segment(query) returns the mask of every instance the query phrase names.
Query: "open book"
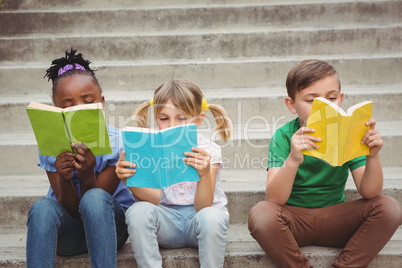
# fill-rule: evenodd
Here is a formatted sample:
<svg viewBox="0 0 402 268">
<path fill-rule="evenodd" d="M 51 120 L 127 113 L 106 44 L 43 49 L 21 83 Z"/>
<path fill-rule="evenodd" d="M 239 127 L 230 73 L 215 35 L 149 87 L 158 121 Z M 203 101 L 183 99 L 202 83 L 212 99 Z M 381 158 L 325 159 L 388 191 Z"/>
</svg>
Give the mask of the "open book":
<svg viewBox="0 0 402 268">
<path fill-rule="evenodd" d="M 136 164 L 136 173 L 131 177 L 127 178 L 127 187 L 140 187 L 161 189 L 183 181 L 199 181 L 199 176 L 195 168 L 184 163 L 183 159 L 185 151 L 190 152 L 192 147 L 197 147 L 197 129 L 195 124 L 188 124 L 157 131 L 147 128 L 127 127 L 122 130 L 124 148 L 126 152 L 125 159 Z"/>
<path fill-rule="evenodd" d="M 72 142 L 76 144 L 80 141 L 88 147 L 94 155 L 111 154 L 112 150 L 102 107 L 102 103 L 96 103 L 73 106 L 64 109 L 40 103 L 32 102 L 26 109 L 39 147 L 40 153 L 47 156 L 57 156 L 62 153 L 67 151 L 74 152 L 71 146 Z"/>
<path fill-rule="evenodd" d="M 346 162 L 357 157 L 369 154 L 369 147 L 361 143 L 362 138 L 369 127 L 364 124 L 370 120 L 373 105 L 373 101 L 364 101 L 349 108 L 346 112 L 334 103 L 324 98 L 320 97 L 314 99 L 307 123 L 307 127 L 315 129 L 315 133 L 308 134 L 321 138 L 321 142 L 317 143 L 320 148 L 312 150 L 304 150 L 302 154 L 313 156 L 324 160 L 334 166 L 341 166 Z"/>
</svg>

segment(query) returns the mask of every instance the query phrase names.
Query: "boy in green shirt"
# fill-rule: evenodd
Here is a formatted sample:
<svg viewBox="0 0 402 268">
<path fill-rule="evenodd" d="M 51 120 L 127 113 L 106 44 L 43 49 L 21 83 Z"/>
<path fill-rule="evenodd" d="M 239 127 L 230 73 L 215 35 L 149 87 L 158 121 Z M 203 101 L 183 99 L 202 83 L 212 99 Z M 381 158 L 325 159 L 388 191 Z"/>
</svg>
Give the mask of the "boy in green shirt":
<svg viewBox="0 0 402 268">
<path fill-rule="evenodd" d="M 273 262 L 279 267 L 310 267 L 309 260 L 301 252 L 300 247 L 310 245 L 340 247 L 344 247 L 332 267 L 366 267 L 390 239 L 402 221 L 402 212 L 400 204 L 393 198 L 381 195 L 383 184 L 383 177 L 380 159 L 378 154 L 383 145 L 381 137 L 375 127 L 376 122 L 372 119 L 365 124 L 371 127 L 362 138 L 362 143 L 370 147 L 370 155 L 356 158 L 339 167 L 334 167 L 319 159 L 301 154 L 304 149 L 315 149 L 319 147 L 320 138 L 310 135 L 316 130 L 304 126 L 307 121 L 311 108 L 313 99 L 317 97 L 324 97 L 340 106 L 344 96 L 340 89 L 340 83 L 337 72 L 331 65 L 319 60 L 306 60 L 293 67 L 288 74 L 286 85 L 288 93 L 285 103 L 291 113 L 297 114 L 298 118 L 289 122 L 277 131 L 272 138 L 269 149 L 267 182 L 266 191 L 267 200 L 259 203 L 251 210 L 249 217 L 249 231 Z M 345 203 L 344 190 L 350 169 L 358 191 L 363 198 Z"/>
</svg>

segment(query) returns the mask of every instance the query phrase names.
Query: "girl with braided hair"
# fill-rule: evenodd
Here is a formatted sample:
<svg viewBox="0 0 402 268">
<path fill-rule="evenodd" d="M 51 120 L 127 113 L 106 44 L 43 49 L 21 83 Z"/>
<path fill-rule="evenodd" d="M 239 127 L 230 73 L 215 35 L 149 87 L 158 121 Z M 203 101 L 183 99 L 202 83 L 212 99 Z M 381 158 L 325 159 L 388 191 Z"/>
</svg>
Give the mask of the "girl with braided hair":
<svg viewBox="0 0 402 268">
<path fill-rule="evenodd" d="M 71 145 L 77 153 L 67 152 L 62 153 L 56 157 L 39 155 L 39 166 L 45 169 L 50 183 L 50 187 L 46 198 L 38 199 L 32 206 L 29 212 L 27 224 L 28 228 L 26 253 L 27 261 L 27 267 L 55 267 L 56 254 L 67 256 L 81 254 L 89 252 L 92 267 L 116 267 L 117 250 L 125 243 L 128 237 L 127 228 L 125 221 L 125 211 L 134 203 L 134 199 L 128 188 L 117 176 L 115 172 L 115 167 L 122 149 L 121 132 L 116 128 L 108 126 L 108 131 L 112 147 L 113 154 L 94 156 L 90 150 L 81 142 Z M 52 81 L 52 99 L 55 106 L 62 108 L 88 103 L 101 102 L 104 107 L 105 100 L 102 95 L 101 88 L 93 71 L 89 66 L 90 62 L 82 57 L 82 53 L 76 54 L 76 50 L 71 49 L 65 53 L 65 57 L 54 60 L 51 66 L 46 72 L 45 77 Z"/>
<path fill-rule="evenodd" d="M 198 249 L 201 267 L 223 267 L 225 255 L 227 229 L 229 221 L 229 214 L 226 207 L 227 199 L 221 188 L 220 173 L 223 165 L 221 149 L 217 144 L 198 133 L 197 137 L 198 147 L 192 148 L 192 152 L 184 152 L 185 157 L 183 161 L 196 169 L 200 177 L 199 182 L 180 182 L 166 188 L 160 189 L 129 187 L 138 202 L 137 202 L 127 210 L 126 219 L 131 244 L 138 268 L 154 268 L 162 266 L 162 258 L 159 252 L 159 246 L 169 248 L 193 247 Z M 223 108 L 218 105 L 208 105 L 199 87 L 194 83 L 186 79 L 176 78 L 166 82 L 156 89 L 153 99 L 142 104 L 135 112 L 135 119 L 140 127 L 147 127 L 147 117 L 148 107 L 153 106 L 155 120 L 160 130 L 184 124 L 193 123 L 199 126 L 205 117 L 205 111 L 210 110 L 217 124 L 216 130 L 225 142 L 230 136 L 231 126 Z M 124 150 L 116 166 L 116 172 L 123 181 L 128 177 L 135 175 L 135 164 L 125 160 Z"/>
</svg>

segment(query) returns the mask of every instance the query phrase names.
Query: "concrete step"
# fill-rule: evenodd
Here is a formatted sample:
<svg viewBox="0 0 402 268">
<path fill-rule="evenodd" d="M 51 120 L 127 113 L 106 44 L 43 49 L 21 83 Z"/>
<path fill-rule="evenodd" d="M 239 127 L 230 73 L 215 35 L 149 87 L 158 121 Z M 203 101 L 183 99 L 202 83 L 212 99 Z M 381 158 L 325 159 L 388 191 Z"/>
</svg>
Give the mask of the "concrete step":
<svg viewBox="0 0 402 268">
<path fill-rule="evenodd" d="M 163 7 L 163 3 L 151 8 L 128 7 L 121 5 L 116 5 L 117 9 L 113 9 L 98 5 L 94 6 L 95 10 L 84 10 L 78 7 L 74 10 L 55 10 L 53 3 L 50 11 L 44 12 L 43 8 L 39 11 L 4 11 L 0 13 L 0 31 L 2 37 L 21 36 L 29 35 L 36 36 L 48 35 L 57 36 L 64 36 L 70 34 L 121 34 L 136 33 L 140 34 L 165 31 L 198 31 L 205 29 L 226 32 L 236 29 L 258 29 L 298 27 L 313 27 L 317 26 L 333 28 L 370 26 L 379 25 L 390 25 L 401 22 L 402 5 L 398 1 L 342 2 L 328 2 L 324 5 L 320 2 L 298 3 L 282 1 L 277 3 L 269 1 L 248 2 L 240 6 L 230 1 L 225 1 L 224 5 L 216 5 L 220 3 L 214 0 L 214 5 L 197 1 L 199 7 L 189 6 L 184 9 L 182 2 L 180 7 Z M 136 0 L 134 3 L 141 7 Z M 6 4 L 9 1 L 2 1 Z M 146 7 L 145 3 L 141 4 Z"/>
<path fill-rule="evenodd" d="M 45 172 L 42 169 L 40 174 L 28 175 L 17 174 L 0 176 L 0 208 L 2 212 L 2 216 L 0 219 L 0 229 L 24 229 L 26 224 L 26 218 L 30 207 L 37 199 L 46 195 L 49 185 Z M 256 168 L 251 167 L 249 170 L 245 168 L 236 170 L 229 168 L 225 168 L 222 172 L 221 176 L 222 182 L 222 187 L 228 198 L 228 203 L 227 207 L 230 212 L 230 224 L 246 224 L 249 211 L 256 203 L 265 199 L 266 170 L 260 167 Z M 400 167 L 386 167 L 383 169 L 384 173 L 384 185 L 383 194 L 391 196 L 397 200 L 402 204 L 402 168 Z M 352 178 L 350 177 L 347 182 L 345 192 L 346 200 L 352 200 L 361 198 L 358 194 Z"/>
<path fill-rule="evenodd" d="M 402 34 L 402 23 L 396 26 L 365 27 L 359 28 L 355 26 L 337 29 L 329 28 L 308 29 L 300 28 L 273 30 L 247 31 L 240 31 L 224 33 L 216 33 L 216 30 L 205 33 L 196 33 L 192 32 L 181 34 L 164 33 L 155 35 L 144 35 L 118 34 L 114 32 L 107 34 L 98 34 L 91 36 L 87 34 L 58 37 L 53 36 L 32 38 L 28 37 L 14 38 L 0 38 L 0 59 L 5 62 L 36 62 L 52 55 L 61 55 L 61 48 L 68 47 L 74 47 L 99 61 L 124 60 L 132 61 L 159 60 L 217 59 L 242 59 L 256 57 L 285 57 L 300 56 L 305 58 L 326 56 L 330 50 L 332 55 L 343 55 L 346 49 L 349 54 L 361 55 L 374 54 L 378 55 L 401 52 L 402 48 L 401 38 Z M 11 51 L 6 48 L 13 47 Z"/>
<path fill-rule="evenodd" d="M 161 83 L 174 77 L 185 77 L 197 83 L 202 90 L 211 89 L 217 90 L 224 89 L 252 88 L 256 87 L 268 89 L 274 87 L 281 87 L 285 93 L 285 80 L 290 69 L 305 58 L 297 56 L 293 57 L 263 57 L 243 59 L 220 59 L 208 58 L 200 60 L 174 61 L 161 60 L 151 61 L 111 61 L 103 62 L 84 51 L 84 57 L 93 60 L 93 68 L 97 70 L 96 74 L 105 94 L 120 91 L 136 92 L 140 90 L 149 90 L 154 91 Z M 385 55 L 379 55 L 375 53 L 367 55 L 357 55 L 347 54 L 341 55 L 311 56 L 326 61 L 337 69 L 343 86 L 351 85 L 368 86 L 380 86 L 391 87 L 402 84 L 402 77 L 400 73 L 402 66 L 402 50 L 397 53 L 392 53 Z M 51 83 L 44 79 L 45 72 L 53 59 L 60 57 L 69 46 L 63 45 L 55 55 L 48 54 L 38 63 L 24 62 L 0 63 L 1 94 L 0 103 L 4 103 L 4 97 L 16 94 L 27 94 L 28 99 L 31 99 L 30 95 L 41 94 L 51 95 Z M 51 101 L 48 96 L 45 101 Z"/>
<path fill-rule="evenodd" d="M 224 268 L 263 267 L 276 267 L 263 251 L 258 244 L 250 235 L 246 224 L 231 224 L 228 229 L 227 244 L 225 256 Z M 0 234 L 0 266 L 9 268 L 14 267 L 25 267 L 26 263 L 25 254 L 26 230 L 14 230 L 13 233 Z M 402 236 L 402 226 L 395 233 L 391 239 L 375 258 L 368 268 L 380 267 L 395 268 L 400 268 Z M 178 261 L 181 267 L 199 267 L 198 253 L 196 248 L 183 248 L 181 249 L 160 249 L 163 260 L 163 267 L 169 268 L 178 267 Z M 337 248 L 310 246 L 300 248 L 306 257 L 307 256 L 314 267 L 330 267 L 340 253 L 341 249 Z M 88 254 L 84 254 L 72 257 L 67 257 L 57 256 L 57 267 L 63 268 L 66 267 L 90 267 L 90 263 Z M 129 241 L 118 251 L 117 258 L 117 267 L 137 267 L 133 255 Z"/>
<path fill-rule="evenodd" d="M 271 88 L 267 87 L 251 88 L 219 88 L 202 90 L 209 104 L 219 104 L 225 108 L 229 119 L 233 125 L 248 125 L 256 123 L 265 124 L 273 134 L 278 124 L 286 122 L 295 117 L 288 110 L 283 103 L 287 93 L 285 88 Z M 399 103 L 402 93 L 402 83 L 395 85 L 378 85 L 372 86 L 350 85 L 344 85 L 341 90 L 345 95 L 342 106 L 345 111 L 351 106 L 365 100 L 370 100 L 374 102 L 372 117 L 378 121 L 385 121 L 402 120 L 402 108 Z M 0 110 L 5 112 L 0 113 L 0 123 L 4 129 L 0 133 L 13 131 L 32 132 L 31 125 L 25 109 L 32 101 L 53 105 L 49 94 L 10 94 L 2 93 L 0 100 Z M 106 121 L 111 125 L 122 128 L 128 125 L 136 125 L 131 116 L 137 107 L 142 103 L 150 100 L 153 96 L 153 90 L 139 90 L 134 92 L 124 91 L 109 91 L 103 90 L 106 101 L 105 112 Z M 207 112 L 207 117 L 205 121 L 206 128 L 212 129 L 215 124 L 211 113 Z M 151 114 L 150 120 L 154 118 Z"/>
<path fill-rule="evenodd" d="M 259 123 L 252 123 L 245 127 L 236 125 L 234 131 L 234 137 L 226 142 L 215 140 L 221 146 L 222 150 L 224 164 L 233 169 L 254 168 L 258 166 L 260 168 L 265 168 L 267 164 L 267 157 L 270 139 L 275 130 L 288 120 L 282 120 L 278 122 L 263 124 Z M 2 153 L 0 156 L 0 175 L 10 175 L 15 174 L 15 169 L 20 174 L 37 174 L 43 172 L 35 165 L 38 163 L 37 146 L 32 130 L 25 132 L 18 131 L 9 133 L 0 132 L 0 149 Z M 381 133 L 384 145 L 380 153 L 382 165 L 387 167 L 400 166 L 402 157 L 402 152 L 400 149 L 402 145 L 402 120 L 397 121 L 381 121 L 377 123 L 377 128 Z M 215 134 L 210 134 L 211 127 L 205 125 L 205 129 L 201 126 L 199 130 L 206 137 L 213 140 L 219 137 Z"/>
<path fill-rule="evenodd" d="M 147 1 L 145 0 L 136 1 L 126 0 L 117 0 L 113 1 L 107 0 L 82 0 L 76 3 L 72 7 L 71 3 L 66 3 L 65 1 L 57 0 L 10 0 L 2 0 L 2 6 L 3 10 L 57 10 L 61 9 L 65 10 L 78 9 L 99 9 L 100 7 L 110 9 L 133 8 L 157 8 L 162 7 L 166 8 L 173 7 L 193 7 L 237 5 L 244 6 L 245 2 L 242 0 L 217 0 L 213 1 L 207 0 L 199 0 L 195 3 L 190 0 L 176 0 L 172 1 L 156 0 Z M 265 0 L 247 0 L 247 5 L 253 4 L 257 5 L 266 4 L 272 4 L 276 5 L 285 3 L 292 3 L 295 1 Z M 322 0 L 309 0 L 302 2 L 306 3 L 322 3 Z M 344 0 L 330 0 L 325 3 L 345 2 Z M 384 0 L 378 0 L 375 2 L 388 2 Z"/>
</svg>

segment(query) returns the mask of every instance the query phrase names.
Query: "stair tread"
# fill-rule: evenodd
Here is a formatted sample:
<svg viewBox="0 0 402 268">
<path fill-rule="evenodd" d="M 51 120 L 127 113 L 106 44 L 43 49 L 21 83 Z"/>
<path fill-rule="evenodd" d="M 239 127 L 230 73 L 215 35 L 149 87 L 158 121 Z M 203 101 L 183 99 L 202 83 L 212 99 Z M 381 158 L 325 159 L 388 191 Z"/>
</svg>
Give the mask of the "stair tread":
<svg viewBox="0 0 402 268">
<path fill-rule="evenodd" d="M 95 69 L 107 67 L 127 67 L 143 65 L 182 65 L 205 64 L 237 63 L 250 62 L 248 63 L 271 62 L 291 62 L 304 60 L 310 56 L 306 55 L 292 55 L 290 56 L 283 55 L 279 56 L 268 56 L 239 58 L 224 58 L 188 59 L 166 59 L 132 60 L 96 60 L 90 65 Z M 335 60 L 339 61 L 355 59 L 357 60 L 368 59 L 389 59 L 402 58 L 402 51 L 390 51 L 383 54 L 373 54 L 365 53 L 353 54 L 349 53 L 341 54 L 332 54 L 320 55 L 319 59 L 326 61 Z M 49 66 L 49 61 L 26 61 L 22 62 L 18 61 L 0 61 L 0 71 L 10 69 L 21 70 L 21 69 L 25 70 L 34 69 L 46 70 Z M 318 56 L 310 55 L 315 58 Z"/>
<path fill-rule="evenodd" d="M 246 224 L 230 224 L 228 230 L 226 256 L 247 255 L 265 255 L 265 254 L 258 244 L 250 235 Z M 13 230 L 9 233 L 5 232 L 0 233 L 0 262 L 10 260 L 25 262 L 26 230 Z M 399 227 L 388 243 L 377 256 L 386 255 L 400 255 L 402 251 L 402 227 Z M 311 257 L 318 256 L 335 257 L 340 253 L 341 249 L 339 248 L 312 246 L 308 246 L 300 248 L 305 255 Z M 198 256 L 197 250 L 193 248 L 183 248 L 181 249 L 161 249 L 162 256 L 178 257 L 184 254 L 188 254 Z M 129 241 L 129 239 L 120 251 L 119 249 L 117 258 L 127 258 L 134 259 Z M 71 258 L 88 258 L 88 254 L 84 254 L 72 257 L 58 257 L 59 262 Z"/>
</svg>

